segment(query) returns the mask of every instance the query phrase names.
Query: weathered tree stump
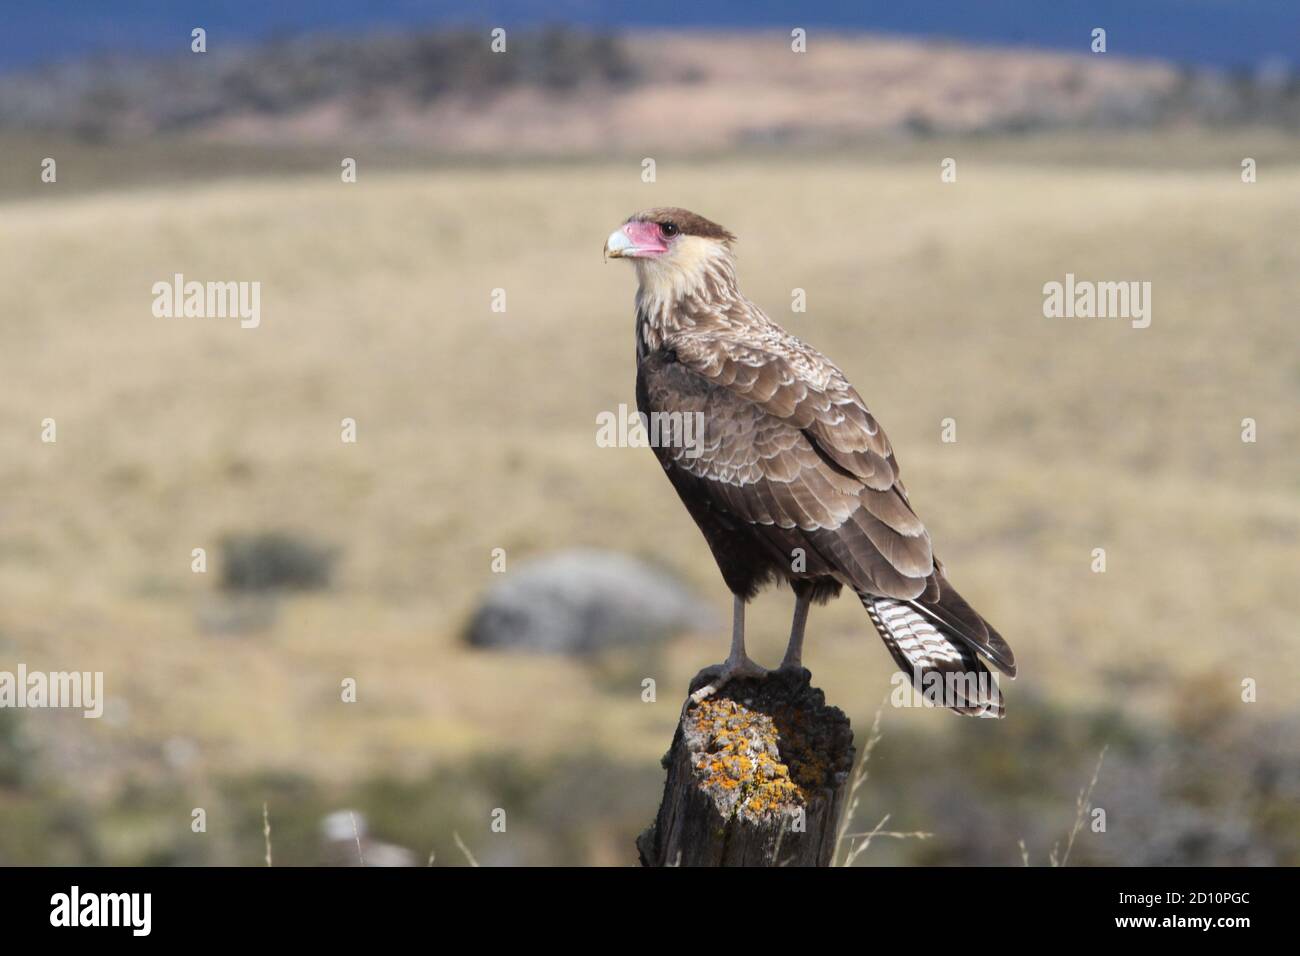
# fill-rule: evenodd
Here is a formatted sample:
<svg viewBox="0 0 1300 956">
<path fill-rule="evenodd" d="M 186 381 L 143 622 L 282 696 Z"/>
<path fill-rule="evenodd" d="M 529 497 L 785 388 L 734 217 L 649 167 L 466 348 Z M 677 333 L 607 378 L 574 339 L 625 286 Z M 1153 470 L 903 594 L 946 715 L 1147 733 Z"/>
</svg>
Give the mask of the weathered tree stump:
<svg viewBox="0 0 1300 956">
<path fill-rule="evenodd" d="M 843 712 L 826 704 L 823 692 L 810 686 L 809 671 L 772 672 L 766 678 L 737 680 L 701 703 L 687 702 L 669 751 L 662 760 L 668 776 L 656 819 L 636 842 L 644 866 L 829 866 L 834 856 L 837 826 L 843 807 L 854 755 L 850 722 Z"/>
</svg>

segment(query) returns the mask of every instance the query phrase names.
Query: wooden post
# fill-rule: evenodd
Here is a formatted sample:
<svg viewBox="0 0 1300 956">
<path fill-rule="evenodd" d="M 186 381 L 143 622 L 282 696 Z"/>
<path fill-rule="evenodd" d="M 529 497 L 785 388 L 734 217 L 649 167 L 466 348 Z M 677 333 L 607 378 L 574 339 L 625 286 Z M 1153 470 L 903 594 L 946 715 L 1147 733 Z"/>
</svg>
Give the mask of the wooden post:
<svg viewBox="0 0 1300 956">
<path fill-rule="evenodd" d="M 699 704 L 687 700 L 670 749 L 662 760 L 668 776 L 655 822 L 636 840 L 642 866 L 829 866 L 834 858 L 837 828 L 855 755 L 849 720 L 839 709 L 826 705 L 823 692 L 810 686 L 810 673 L 806 670 L 774 672 L 761 679 L 738 680 Z"/>
</svg>

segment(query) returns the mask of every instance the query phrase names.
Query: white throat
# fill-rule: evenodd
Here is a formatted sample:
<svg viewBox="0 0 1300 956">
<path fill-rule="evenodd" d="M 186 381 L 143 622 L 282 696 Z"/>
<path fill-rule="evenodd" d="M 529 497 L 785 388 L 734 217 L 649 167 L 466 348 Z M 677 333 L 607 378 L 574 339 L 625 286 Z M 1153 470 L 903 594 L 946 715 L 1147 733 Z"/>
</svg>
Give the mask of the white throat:
<svg viewBox="0 0 1300 956">
<path fill-rule="evenodd" d="M 657 258 L 635 260 L 639 286 L 637 296 L 638 309 L 648 316 L 658 317 L 688 297 L 698 298 L 703 293 L 711 295 L 724 294 L 729 299 L 735 290 L 734 256 L 724 243 L 695 236 L 683 236 L 674 243 L 671 252 Z"/>
</svg>

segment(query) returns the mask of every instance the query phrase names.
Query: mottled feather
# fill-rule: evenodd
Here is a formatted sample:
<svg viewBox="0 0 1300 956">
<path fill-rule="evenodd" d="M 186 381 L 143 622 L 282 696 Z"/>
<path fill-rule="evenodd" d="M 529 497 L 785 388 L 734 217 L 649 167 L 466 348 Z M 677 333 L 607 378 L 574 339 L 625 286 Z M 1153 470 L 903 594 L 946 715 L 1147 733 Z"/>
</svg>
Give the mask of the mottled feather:
<svg viewBox="0 0 1300 956">
<path fill-rule="evenodd" d="M 693 214 L 670 209 L 641 214 L 649 221 L 695 224 L 678 259 L 666 264 L 638 264 L 641 282 L 637 297 L 637 406 L 646 415 L 668 416 L 654 452 L 707 541 L 731 591 L 748 598 L 769 580 L 783 580 L 823 601 L 847 587 L 859 595 L 895 659 L 914 677 L 933 670 L 988 676 L 980 654 L 1008 675 L 1015 676 L 1014 656 L 1003 638 L 951 587 L 933 553 L 929 534 L 908 500 L 890 441 L 859 394 L 832 361 L 776 324 L 739 292 L 735 279 L 731 233 Z M 963 713 L 1002 714 L 1001 696 L 960 701 L 952 708 Z M 692 447 L 680 415 L 699 416 L 704 427 Z"/>
</svg>

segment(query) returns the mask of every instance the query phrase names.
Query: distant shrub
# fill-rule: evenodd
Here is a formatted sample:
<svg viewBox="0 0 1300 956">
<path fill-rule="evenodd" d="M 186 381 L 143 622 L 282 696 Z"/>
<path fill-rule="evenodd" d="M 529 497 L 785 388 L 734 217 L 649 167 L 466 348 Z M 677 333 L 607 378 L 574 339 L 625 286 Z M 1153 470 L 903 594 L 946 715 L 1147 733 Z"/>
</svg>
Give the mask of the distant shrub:
<svg viewBox="0 0 1300 956">
<path fill-rule="evenodd" d="M 308 590 L 325 588 L 330 586 L 336 554 L 334 550 L 289 532 L 273 531 L 256 533 L 229 535 L 222 540 L 222 588 L 233 591 Z"/>
<path fill-rule="evenodd" d="M 141 125 L 156 130 L 187 130 L 236 114 L 290 115 L 336 100 L 371 113 L 377 100 L 396 98 L 423 104 L 455 92 L 491 95 L 524 85 L 561 93 L 585 84 L 628 85 L 641 79 L 637 65 L 617 36 L 556 27 L 510 34 L 510 56 L 495 55 L 480 32 L 454 29 L 410 34 L 382 32 L 361 36 L 310 34 L 228 49 L 198 59 L 189 54 L 150 57 L 119 55 L 46 66 L 0 77 L 0 128 L 72 129 L 95 141 L 134 131 Z"/>
<path fill-rule="evenodd" d="M 33 753 L 30 746 L 21 731 L 17 713 L 7 709 L 0 709 L 0 788 L 7 787 L 19 788 L 27 781 L 32 764 Z"/>
</svg>

